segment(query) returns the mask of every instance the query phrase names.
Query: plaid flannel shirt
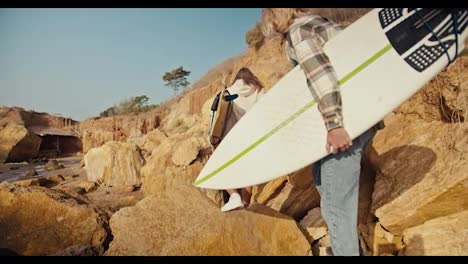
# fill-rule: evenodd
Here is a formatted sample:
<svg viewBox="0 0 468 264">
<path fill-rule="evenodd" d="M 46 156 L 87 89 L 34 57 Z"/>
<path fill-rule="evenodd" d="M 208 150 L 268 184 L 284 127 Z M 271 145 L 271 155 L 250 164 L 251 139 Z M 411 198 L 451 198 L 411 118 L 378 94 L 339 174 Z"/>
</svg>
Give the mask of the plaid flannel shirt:
<svg viewBox="0 0 468 264">
<path fill-rule="evenodd" d="M 299 64 L 303 70 L 306 76 L 308 85 L 315 99 L 318 103 L 319 109 L 323 117 L 327 130 L 329 130 L 343 126 L 341 95 L 336 74 L 328 58 L 322 50 L 322 46 L 330 39 L 339 33 L 344 27 L 319 16 L 307 16 L 295 20 L 288 30 L 286 43 L 287 45 L 287 54 L 290 61 L 295 65 Z"/>
</svg>

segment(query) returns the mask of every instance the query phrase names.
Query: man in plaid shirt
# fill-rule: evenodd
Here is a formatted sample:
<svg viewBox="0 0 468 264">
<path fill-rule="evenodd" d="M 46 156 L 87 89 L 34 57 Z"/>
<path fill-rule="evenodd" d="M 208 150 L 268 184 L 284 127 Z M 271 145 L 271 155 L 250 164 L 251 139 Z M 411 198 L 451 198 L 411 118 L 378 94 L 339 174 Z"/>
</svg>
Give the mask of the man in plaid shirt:
<svg viewBox="0 0 468 264">
<path fill-rule="evenodd" d="M 352 142 L 344 126 L 340 88 L 337 77 L 335 72 L 322 48 L 325 43 L 339 33 L 344 27 L 335 23 L 324 17 L 317 15 L 321 9 L 306 10 L 289 8 L 268 8 L 263 11 L 264 36 L 276 33 L 283 34 L 286 39 L 287 56 L 293 65 L 300 65 L 305 74 L 310 91 L 316 100 L 328 132 L 326 148 L 328 152 L 332 154 L 315 163 L 313 169 L 314 181 L 321 196 L 321 211 L 329 229 L 331 246 L 334 255 L 359 255 L 359 242 L 357 232 L 357 217 L 359 186 L 360 164 L 365 149 L 371 142 L 376 131 L 382 124 L 370 129 Z"/>
</svg>

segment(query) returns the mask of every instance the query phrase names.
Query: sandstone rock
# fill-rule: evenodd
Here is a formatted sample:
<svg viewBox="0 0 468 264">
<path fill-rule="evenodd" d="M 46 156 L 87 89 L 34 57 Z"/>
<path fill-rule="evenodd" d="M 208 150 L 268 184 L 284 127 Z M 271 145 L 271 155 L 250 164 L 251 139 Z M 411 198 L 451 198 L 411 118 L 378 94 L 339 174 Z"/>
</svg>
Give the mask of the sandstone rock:
<svg viewBox="0 0 468 264">
<path fill-rule="evenodd" d="M 376 173 L 372 162 L 371 157 L 375 150 L 371 145 L 368 149 L 361 163 L 361 170 L 359 182 L 359 189 L 358 212 L 358 224 L 365 224 L 375 222 L 375 217 L 371 213 L 372 197 L 374 189 L 375 181 L 375 175 Z"/>
<path fill-rule="evenodd" d="M 65 178 L 61 175 L 54 175 L 52 176 L 47 177 L 43 178 L 40 178 L 39 183 L 39 185 L 47 188 L 51 188 L 65 181 Z"/>
<path fill-rule="evenodd" d="M 165 140 L 167 139 L 167 135 L 162 132 L 162 131 L 158 129 L 154 129 L 144 136 L 143 140 L 143 144 L 141 146 L 139 145 L 141 149 L 150 153 Z"/>
<path fill-rule="evenodd" d="M 332 247 L 319 247 L 319 256 L 333 256 L 333 254 L 331 248 Z"/>
<path fill-rule="evenodd" d="M 269 200 L 266 204 L 269 207 L 287 215 L 291 216 L 297 220 L 298 220 L 304 217 L 310 209 L 319 206 L 320 202 L 320 196 L 312 181 L 311 172 L 311 165 L 288 176 L 288 181 L 277 196 Z"/>
<path fill-rule="evenodd" d="M 372 205 L 372 210 L 379 219 L 381 225 L 395 235 L 401 235 L 403 230 L 409 227 L 419 225 L 430 219 L 458 212 L 467 208 L 466 198 L 468 194 L 468 162 L 465 157 L 468 140 L 468 126 L 436 122 L 427 122 L 415 120 L 410 121 L 401 115 L 393 115 L 386 119 L 386 128 L 377 134 L 373 145 L 378 156 L 374 157 L 377 173 Z"/>
<path fill-rule="evenodd" d="M 183 167 L 174 167 L 176 166 L 166 165 L 171 163 L 166 155 L 154 155 L 157 153 L 153 153 L 150 159 L 142 169 L 142 174 L 144 178 L 142 188 L 145 195 L 157 194 L 169 190 L 182 184 L 191 185 L 194 181 L 203 167 L 203 164 L 198 160 L 192 163 L 191 165 Z M 222 196 L 222 192 L 217 190 L 203 189 L 201 191 L 205 193 L 209 198 L 219 206 L 221 206 L 223 202 Z M 157 154 L 165 153 L 164 151 Z M 158 147 L 154 152 L 160 148 Z"/>
<path fill-rule="evenodd" d="M 148 196 L 133 207 L 123 208 L 111 217 L 110 223 L 114 238 L 106 255 L 308 255 L 311 247 L 293 219 L 260 205 L 253 206 L 249 209 L 224 213 L 197 189 L 190 186 L 179 185 L 174 191 L 161 193 L 156 196 Z"/>
<path fill-rule="evenodd" d="M 314 256 L 333 256 L 332 249 L 330 244 L 329 235 L 327 234 L 316 242 L 312 244 L 312 252 Z"/>
<path fill-rule="evenodd" d="M 35 186 L 40 186 L 42 181 L 43 183 L 44 181 L 44 179 L 42 178 L 37 178 L 33 179 L 23 180 L 13 182 L 13 183 L 24 187 Z"/>
<path fill-rule="evenodd" d="M 91 247 L 102 253 L 102 245 L 107 235 L 103 227 L 103 222 L 100 216 L 93 210 L 84 205 L 80 205 L 76 200 L 60 192 L 38 187 L 27 188 L 3 182 L 0 186 L 0 235 L 0 248 L 7 248 L 13 250 L 21 255 L 49 255 L 73 247 L 80 246 Z"/>
<path fill-rule="evenodd" d="M 0 130 L 0 163 L 11 162 L 18 162 L 22 161 L 29 160 L 37 156 L 40 146 L 42 139 L 38 136 L 33 133 L 29 132 L 26 128 L 20 125 L 10 124 L 4 128 Z"/>
<path fill-rule="evenodd" d="M 321 212 L 319 207 L 316 207 L 308 212 L 308 214 L 301 220 L 299 224 L 305 229 L 306 229 L 310 237 L 309 242 L 311 243 L 325 236 L 327 233 L 328 228 L 323 218 L 322 217 Z"/>
<path fill-rule="evenodd" d="M 253 186 L 252 193 L 252 198 L 254 202 L 261 204 L 265 204 L 271 199 L 278 195 L 279 193 L 286 183 L 288 179 L 286 175 L 275 180 L 267 182 L 267 183 L 259 185 Z"/>
<path fill-rule="evenodd" d="M 171 140 L 164 141 L 157 147 L 152 151 L 151 156 L 147 159 L 145 164 L 141 171 L 145 179 L 149 177 L 159 171 L 164 171 L 164 169 L 172 165 L 171 159 L 173 151 L 173 141 Z M 179 140 L 179 137 L 176 137 L 175 140 Z"/>
<path fill-rule="evenodd" d="M 186 134 L 177 134 L 170 137 L 155 148 L 141 171 L 143 178 L 142 188 L 145 195 L 156 194 L 181 184 L 186 184 L 191 185 L 194 181 L 203 167 L 203 162 L 206 158 L 207 155 L 205 149 L 200 149 L 203 145 L 203 140 L 197 137 L 193 137 Z M 196 161 L 191 161 L 191 164 L 183 166 L 175 166 L 172 160 L 174 153 L 173 146 L 177 146 L 178 142 L 182 142 L 190 137 L 191 137 L 191 143 L 186 143 L 186 145 L 192 145 L 199 146 L 194 149 L 199 149 Z M 213 201 L 220 206 L 222 205 L 222 192 L 217 190 L 202 189 L 202 191 Z"/>
<path fill-rule="evenodd" d="M 60 163 L 56 160 L 49 160 L 45 166 L 46 170 L 51 171 L 51 170 L 55 170 L 64 168 L 63 164 Z"/>
<path fill-rule="evenodd" d="M 409 228 L 404 231 L 404 242 L 405 246 L 399 254 L 409 256 L 413 255 L 438 256 L 464 256 L 468 255 L 468 210 L 464 210 L 464 211 L 446 216 L 430 220 L 421 225 Z"/>
<path fill-rule="evenodd" d="M 199 117 L 194 115 L 189 114 L 189 101 L 187 98 L 183 98 L 177 103 L 172 105 L 169 114 L 164 118 L 162 122 L 162 126 L 161 130 L 165 132 L 166 134 L 170 135 L 174 134 L 183 133 L 189 130 L 193 126 L 197 124 Z"/>
<path fill-rule="evenodd" d="M 185 140 L 174 146 L 175 150 L 172 155 L 172 159 L 171 159 L 174 164 L 178 166 L 186 166 L 190 164 L 196 159 L 201 148 L 199 143 L 198 140 L 191 138 Z"/>
<path fill-rule="evenodd" d="M 379 222 L 368 224 L 365 230 L 360 225 L 360 231 L 363 236 L 367 250 L 366 255 L 380 256 L 387 255 L 395 255 L 402 247 L 402 240 L 400 236 L 395 236 L 389 232 L 382 228 Z"/>
<path fill-rule="evenodd" d="M 32 170 L 28 170 L 26 174 L 27 177 L 33 177 L 38 175 L 37 171 L 33 169 Z"/>
<path fill-rule="evenodd" d="M 64 181 L 66 179 L 61 175 L 53 175 L 55 176 L 50 176 L 46 178 L 47 180 L 55 183 L 59 183 Z"/>
<path fill-rule="evenodd" d="M 132 185 L 120 185 L 118 186 L 114 186 L 111 188 L 110 189 L 111 192 L 126 193 L 134 192 L 136 188 Z"/>
<path fill-rule="evenodd" d="M 190 171 L 183 172 L 183 168 L 176 168 L 171 160 L 173 153 L 173 145 L 175 141 L 182 140 L 182 137 L 176 136 L 169 140 L 167 140 L 154 149 L 151 155 L 144 166 L 142 167 L 141 172 L 143 179 L 142 187 L 145 194 L 155 194 L 163 191 L 167 188 L 178 182 L 187 183 L 191 182 L 191 176 L 186 173 Z M 185 168 L 191 171 L 194 165 L 197 166 L 197 164 L 193 164 Z M 199 169 L 201 170 L 202 166 L 198 164 Z"/>
<path fill-rule="evenodd" d="M 71 175 L 66 175 L 68 176 L 64 176 L 65 181 L 70 181 L 74 179 L 75 178 Z"/>
<path fill-rule="evenodd" d="M 103 145 L 107 142 L 114 140 L 113 133 L 109 131 L 97 130 L 95 131 L 84 131 L 82 132 L 83 136 L 82 138 L 83 148 L 83 153 L 87 153 L 90 149 L 99 147 Z"/>
<path fill-rule="evenodd" d="M 427 122 L 437 121 L 454 122 L 463 121 L 466 117 L 468 110 L 466 104 L 468 97 L 468 93 L 464 92 L 463 86 L 466 85 L 468 74 L 467 68 L 468 64 L 468 57 L 459 57 L 445 70 L 440 73 L 423 88 L 393 112 L 403 114 L 409 119 L 423 120 Z"/>
<path fill-rule="evenodd" d="M 59 185 L 57 186 L 53 186 L 52 189 L 57 190 L 59 190 L 75 198 L 82 198 L 81 196 L 85 194 L 86 192 L 86 191 L 83 187 L 76 185 Z"/>
<path fill-rule="evenodd" d="M 321 247 L 331 247 L 330 239 L 328 233 L 327 235 L 318 240 L 318 243 L 317 244 Z"/>
<path fill-rule="evenodd" d="M 86 193 L 91 192 L 97 189 L 98 187 L 95 182 L 89 181 L 80 181 L 77 185 L 82 188 L 83 188 Z"/>
<path fill-rule="evenodd" d="M 333 252 L 329 242 L 327 243 L 323 242 L 321 243 L 317 243 L 313 244 L 312 248 L 312 252 L 314 256 L 333 256 Z M 318 241 L 326 241 L 324 240 L 325 238 L 327 242 L 328 240 L 328 236 L 327 236 L 323 238 Z M 328 245 L 323 245 L 326 244 Z"/>
<path fill-rule="evenodd" d="M 101 147 L 92 149 L 88 151 L 84 158 L 86 172 L 89 181 L 100 182 L 113 186 L 118 185 L 136 185 L 141 184 L 140 168 L 145 164 L 137 146 L 128 143 L 111 141 Z"/>
<path fill-rule="evenodd" d="M 143 146 L 144 142 L 144 137 L 142 134 L 141 136 L 135 137 L 131 137 L 126 139 L 126 142 L 132 144 L 137 145 L 141 150 L 141 146 Z"/>
</svg>

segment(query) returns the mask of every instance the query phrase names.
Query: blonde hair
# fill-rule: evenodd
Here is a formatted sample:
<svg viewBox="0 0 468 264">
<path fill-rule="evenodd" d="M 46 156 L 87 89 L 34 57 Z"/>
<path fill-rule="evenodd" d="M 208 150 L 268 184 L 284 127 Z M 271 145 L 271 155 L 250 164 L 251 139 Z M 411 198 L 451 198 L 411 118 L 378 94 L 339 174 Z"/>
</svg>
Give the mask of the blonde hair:
<svg viewBox="0 0 468 264">
<path fill-rule="evenodd" d="M 264 8 L 262 12 L 261 25 L 262 23 L 261 29 L 265 37 L 271 37 L 280 34 L 285 34 L 292 23 L 297 18 L 308 15 L 318 15 L 343 25 L 348 25 L 350 24 L 372 9 L 370 8 Z"/>
</svg>

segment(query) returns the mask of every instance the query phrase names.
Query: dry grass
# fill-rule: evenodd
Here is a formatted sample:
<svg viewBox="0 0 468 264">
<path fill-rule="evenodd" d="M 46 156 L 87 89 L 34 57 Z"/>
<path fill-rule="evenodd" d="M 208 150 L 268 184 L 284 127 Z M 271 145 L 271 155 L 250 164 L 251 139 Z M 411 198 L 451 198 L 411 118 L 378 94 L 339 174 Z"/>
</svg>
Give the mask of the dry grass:
<svg viewBox="0 0 468 264">
<path fill-rule="evenodd" d="M 256 25 L 247 32 L 245 38 L 246 36 L 246 43 L 247 43 L 249 47 L 253 47 L 258 49 L 264 43 L 264 39 L 265 39 L 261 29 L 261 23 L 257 21 Z"/>
</svg>

